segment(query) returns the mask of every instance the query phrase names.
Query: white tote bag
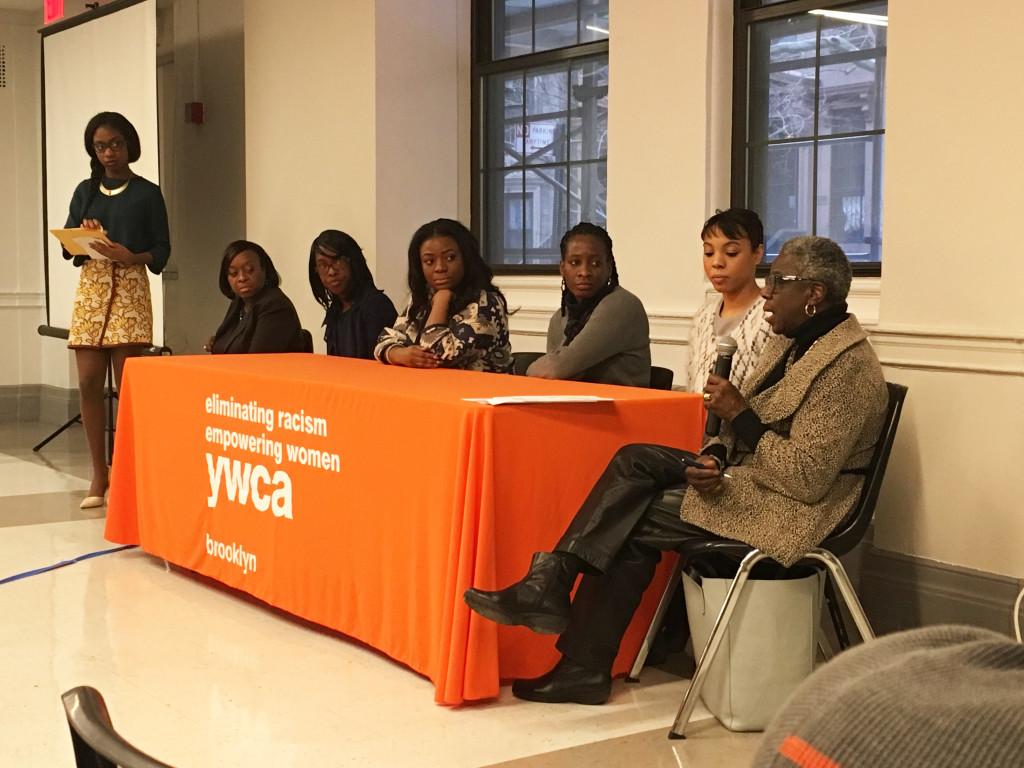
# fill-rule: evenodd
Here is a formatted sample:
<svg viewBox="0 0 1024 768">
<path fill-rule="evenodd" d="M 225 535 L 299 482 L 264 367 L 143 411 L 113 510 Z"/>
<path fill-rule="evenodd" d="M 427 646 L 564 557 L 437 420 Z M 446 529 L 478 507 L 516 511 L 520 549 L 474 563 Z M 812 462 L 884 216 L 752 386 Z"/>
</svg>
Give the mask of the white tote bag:
<svg viewBox="0 0 1024 768">
<path fill-rule="evenodd" d="M 701 696 L 706 706 L 725 727 L 733 731 L 761 731 L 801 681 L 813 671 L 825 573 L 817 572 L 806 577 L 781 580 L 749 579 L 733 614 L 729 627 L 706 677 Z M 683 583 L 687 614 L 695 654 L 699 654 L 706 645 L 732 580 L 703 577 L 699 583 L 684 572 Z"/>
</svg>

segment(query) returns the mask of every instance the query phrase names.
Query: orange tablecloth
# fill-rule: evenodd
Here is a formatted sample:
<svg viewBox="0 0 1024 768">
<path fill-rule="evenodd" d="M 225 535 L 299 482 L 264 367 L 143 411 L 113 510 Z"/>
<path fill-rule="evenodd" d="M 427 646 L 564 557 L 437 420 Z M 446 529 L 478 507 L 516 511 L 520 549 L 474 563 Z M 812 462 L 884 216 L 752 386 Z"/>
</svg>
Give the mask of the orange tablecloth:
<svg viewBox="0 0 1024 768">
<path fill-rule="evenodd" d="M 655 442 L 694 450 L 698 444 L 702 414 L 700 399 L 689 394 L 446 370 L 418 370 L 312 355 L 129 358 L 124 374 L 106 528 L 108 540 L 141 545 L 145 551 L 244 591 L 289 612 L 363 641 L 435 681 L 437 702 L 451 704 L 496 696 L 500 679 L 540 675 L 558 658 L 552 640 L 520 628 L 500 627 L 471 613 L 461 598 L 466 587 L 501 587 L 523 576 L 533 551 L 550 549 L 615 450 L 629 442 Z M 616 398 L 613 403 L 485 406 L 461 399 L 514 394 L 594 394 Z M 623 672 L 639 643 L 658 595 L 651 589 L 624 643 L 615 671 Z"/>
</svg>

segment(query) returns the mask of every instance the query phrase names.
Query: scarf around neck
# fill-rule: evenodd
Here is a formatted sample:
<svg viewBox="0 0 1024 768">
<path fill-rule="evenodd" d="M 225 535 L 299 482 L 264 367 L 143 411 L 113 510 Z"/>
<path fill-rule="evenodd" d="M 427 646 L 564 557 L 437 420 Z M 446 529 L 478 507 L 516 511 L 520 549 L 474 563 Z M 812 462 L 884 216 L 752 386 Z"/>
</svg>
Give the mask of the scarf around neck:
<svg viewBox="0 0 1024 768">
<path fill-rule="evenodd" d="M 568 346 L 572 341 L 583 329 L 599 303 L 615 289 L 617 285 L 606 284 L 593 296 L 581 301 L 576 299 L 571 293 L 567 292 L 564 310 L 567 316 L 567 320 L 565 325 L 563 346 Z"/>
</svg>

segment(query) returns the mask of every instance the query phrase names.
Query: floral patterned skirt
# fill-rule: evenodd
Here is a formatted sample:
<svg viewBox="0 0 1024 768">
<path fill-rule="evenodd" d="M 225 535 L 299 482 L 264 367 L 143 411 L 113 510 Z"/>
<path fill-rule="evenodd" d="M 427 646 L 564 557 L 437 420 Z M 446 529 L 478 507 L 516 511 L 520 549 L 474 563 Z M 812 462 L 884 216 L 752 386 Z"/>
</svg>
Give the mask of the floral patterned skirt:
<svg viewBox="0 0 1024 768">
<path fill-rule="evenodd" d="M 126 265 L 110 261 L 90 260 L 83 264 L 74 302 L 68 348 L 101 348 L 123 346 L 148 345 L 152 344 L 152 309 L 149 282 L 145 265 Z"/>
</svg>

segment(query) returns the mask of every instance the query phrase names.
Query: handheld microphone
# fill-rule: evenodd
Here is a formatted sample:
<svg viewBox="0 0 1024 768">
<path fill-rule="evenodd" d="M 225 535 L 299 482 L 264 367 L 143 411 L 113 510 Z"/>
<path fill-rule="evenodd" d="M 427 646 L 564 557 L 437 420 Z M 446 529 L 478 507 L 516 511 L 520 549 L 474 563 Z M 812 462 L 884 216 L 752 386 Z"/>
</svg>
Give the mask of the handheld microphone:
<svg viewBox="0 0 1024 768">
<path fill-rule="evenodd" d="M 733 358 L 738 346 L 737 342 L 731 336 L 723 336 L 718 338 L 717 347 L 718 354 L 713 371 L 714 375 L 726 379 L 730 376 Z M 713 438 L 719 434 L 721 427 L 721 418 L 715 414 L 709 412 L 706 424 L 705 435 Z"/>
</svg>

